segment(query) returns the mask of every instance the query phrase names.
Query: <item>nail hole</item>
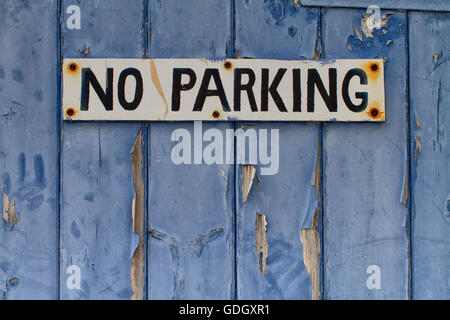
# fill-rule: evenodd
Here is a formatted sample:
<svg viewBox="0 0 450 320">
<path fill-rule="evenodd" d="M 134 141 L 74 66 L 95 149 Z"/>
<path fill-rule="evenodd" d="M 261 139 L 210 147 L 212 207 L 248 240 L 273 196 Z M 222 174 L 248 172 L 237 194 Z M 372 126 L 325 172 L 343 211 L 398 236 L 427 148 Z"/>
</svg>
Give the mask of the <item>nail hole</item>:
<svg viewBox="0 0 450 320">
<path fill-rule="evenodd" d="M 374 63 L 371 65 L 371 70 L 375 72 L 376 71 L 378 70 L 378 65 Z"/>
<path fill-rule="evenodd" d="M 214 111 L 212 115 L 214 118 L 218 118 L 220 115 L 219 111 L 215 110 L 217 111 Z"/>
<path fill-rule="evenodd" d="M 230 61 L 226 61 L 224 64 L 225 69 L 227 69 L 227 70 L 232 68 L 232 63 Z"/>
</svg>

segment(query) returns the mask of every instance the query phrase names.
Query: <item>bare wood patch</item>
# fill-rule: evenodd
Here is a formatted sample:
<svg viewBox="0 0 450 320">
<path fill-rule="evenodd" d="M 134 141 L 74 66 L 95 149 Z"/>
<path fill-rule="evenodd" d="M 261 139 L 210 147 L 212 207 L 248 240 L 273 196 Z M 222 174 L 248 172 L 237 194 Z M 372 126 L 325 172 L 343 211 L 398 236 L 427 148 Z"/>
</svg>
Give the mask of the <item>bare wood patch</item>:
<svg viewBox="0 0 450 320">
<path fill-rule="evenodd" d="M 143 171 L 143 151 L 142 128 L 137 135 L 131 154 L 133 182 L 135 191 L 135 197 L 133 198 L 132 205 L 133 232 L 139 235 L 139 244 L 135 250 L 131 260 L 132 264 L 131 269 L 131 285 L 133 292 L 131 299 L 134 300 L 143 300 L 144 278 L 144 258 L 145 258 L 143 246 L 144 238 L 143 234 L 145 221 L 145 190 L 142 171 Z"/>
<path fill-rule="evenodd" d="M 266 261 L 268 254 L 268 243 L 266 237 L 266 228 L 267 222 L 264 214 L 260 214 L 256 211 L 256 218 L 255 239 L 255 243 L 257 255 L 257 266 L 263 276 L 266 268 Z"/>
<path fill-rule="evenodd" d="M 312 288 L 312 296 L 313 300 L 318 300 L 320 295 L 319 286 L 319 265 L 320 243 L 320 239 L 318 233 L 318 211 L 317 209 L 313 219 L 313 228 L 306 228 L 301 230 L 301 241 L 303 245 L 303 258 L 305 266 L 310 277 L 311 284 Z"/>
<path fill-rule="evenodd" d="M 13 201 L 10 199 L 8 195 L 4 192 L 3 193 L 3 220 L 14 225 L 18 223 L 18 219 L 16 215 L 16 205 L 15 200 Z"/>
<path fill-rule="evenodd" d="M 313 300 L 318 300 L 320 296 L 319 283 L 320 277 L 319 266 L 320 244 L 320 240 L 318 230 L 318 222 L 319 206 L 317 206 L 313 219 L 312 227 L 302 229 L 300 233 L 301 240 L 303 247 L 303 258 L 305 266 L 310 277 L 312 292 L 312 296 Z M 320 153 L 321 145 L 320 138 L 319 136 L 317 151 L 316 162 L 314 172 L 314 176 L 313 187 L 315 187 L 320 199 Z"/>
<path fill-rule="evenodd" d="M 247 200 L 247 198 L 252 186 L 254 177 L 255 177 L 256 169 L 254 165 L 242 165 L 242 201 L 244 204 Z"/>
</svg>

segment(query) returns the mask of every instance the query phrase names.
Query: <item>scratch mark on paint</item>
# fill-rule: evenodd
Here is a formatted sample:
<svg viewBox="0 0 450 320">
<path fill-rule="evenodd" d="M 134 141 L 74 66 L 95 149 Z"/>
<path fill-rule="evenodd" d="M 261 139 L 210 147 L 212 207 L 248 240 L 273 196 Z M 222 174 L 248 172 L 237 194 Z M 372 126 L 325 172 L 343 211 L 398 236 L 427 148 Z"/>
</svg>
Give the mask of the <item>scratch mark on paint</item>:
<svg viewBox="0 0 450 320">
<path fill-rule="evenodd" d="M 438 85 L 437 95 L 436 104 L 436 111 L 437 109 L 436 116 L 436 139 L 437 143 L 441 149 L 440 140 L 440 120 L 439 122 L 440 117 L 441 93 L 441 81 L 439 78 Z"/>
<path fill-rule="evenodd" d="M 16 205 L 15 198 L 13 202 L 6 193 L 7 192 L 3 192 L 3 217 L 4 221 L 12 224 L 13 226 L 18 223 L 18 219 L 16 215 Z"/>
<path fill-rule="evenodd" d="M 134 300 L 143 300 L 144 276 L 144 254 L 143 243 L 144 241 L 143 234 L 145 219 L 144 215 L 145 201 L 143 174 L 143 151 L 142 128 L 136 138 L 131 154 L 133 183 L 135 191 L 135 195 L 132 202 L 133 233 L 139 235 L 139 242 L 133 253 L 131 260 L 132 264 L 130 272 L 131 274 L 131 285 L 133 292 L 131 299 Z"/>
<path fill-rule="evenodd" d="M 164 119 L 165 119 L 169 110 L 168 104 L 164 95 L 160 81 L 157 69 L 153 59 L 150 59 L 150 65 L 151 77 L 152 81 L 156 88 L 158 92 L 162 98 L 165 104 L 166 108 L 164 115 Z"/>
<path fill-rule="evenodd" d="M 153 229 L 149 231 L 149 235 L 153 238 L 163 241 L 165 241 L 167 236 L 168 235 L 164 233 L 155 229 Z"/>
<path fill-rule="evenodd" d="M 256 211 L 256 218 L 255 239 L 255 243 L 257 255 L 257 265 L 260 272 L 263 276 L 266 268 L 266 261 L 268 254 L 268 243 L 266 237 L 266 230 L 267 222 L 264 214 L 260 214 Z"/>
<path fill-rule="evenodd" d="M 224 231 L 224 229 L 219 227 L 211 230 L 206 234 L 200 235 L 199 234 L 198 238 L 191 242 L 191 245 L 193 245 L 195 254 L 199 257 L 202 255 L 203 249 L 204 249 L 206 245 L 215 240 L 223 235 Z"/>
<path fill-rule="evenodd" d="M 245 203 L 247 200 L 247 198 L 252 186 L 254 177 L 255 177 L 256 170 L 254 165 L 242 165 L 242 203 Z"/>
<path fill-rule="evenodd" d="M 17 115 L 17 111 L 16 113 L 11 107 L 10 110 L 0 115 L 0 117 L 1 119 L 10 120 L 16 115 Z"/>
<path fill-rule="evenodd" d="M 172 289 L 173 291 L 172 295 L 172 299 L 180 299 L 182 292 L 183 294 L 184 288 L 184 280 L 180 278 L 180 257 L 177 240 L 173 237 L 172 236 L 171 241 L 169 247 L 172 260 L 173 272 L 173 285 Z"/>
</svg>

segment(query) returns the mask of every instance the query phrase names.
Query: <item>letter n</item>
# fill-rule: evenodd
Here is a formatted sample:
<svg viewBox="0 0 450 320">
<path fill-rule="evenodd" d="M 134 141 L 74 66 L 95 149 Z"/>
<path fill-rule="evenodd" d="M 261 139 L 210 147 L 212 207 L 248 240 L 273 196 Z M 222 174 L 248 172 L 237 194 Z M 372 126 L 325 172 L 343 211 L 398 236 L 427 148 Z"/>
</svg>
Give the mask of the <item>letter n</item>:
<svg viewBox="0 0 450 320">
<path fill-rule="evenodd" d="M 81 93 L 80 109 L 86 111 L 89 109 L 90 87 L 91 84 L 96 93 L 106 110 L 110 111 L 113 110 L 113 68 L 107 68 L 106 77 L 106 86 L 105 90 L 103 90 L 96 77 L 90 68 L 82 68 L 82 72 Z"/>
</svg>

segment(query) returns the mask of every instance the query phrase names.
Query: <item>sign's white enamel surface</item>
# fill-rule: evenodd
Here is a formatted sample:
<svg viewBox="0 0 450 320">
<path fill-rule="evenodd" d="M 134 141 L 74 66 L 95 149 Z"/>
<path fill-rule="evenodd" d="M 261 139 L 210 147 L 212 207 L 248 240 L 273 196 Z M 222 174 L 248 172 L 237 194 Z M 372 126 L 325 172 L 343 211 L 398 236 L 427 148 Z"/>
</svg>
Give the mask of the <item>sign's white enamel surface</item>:
<svg viewBox="0 0 450 320">
<path fill-rule="evenodd" d="M 209 120 L 289 121 L 385 121 L 384 76 L 383 59 L 332 60 L 328 61 L 307 60 L 295 61 L 248 59 L 231 59 L 224 61 L 211 61 L 204 59 L 65 59 L 63 65 L 63 119 L 68 120 L 137 120 L 160 121 Z M 239 92 L 240 100 L 235 98 Z"/>
</svg>

